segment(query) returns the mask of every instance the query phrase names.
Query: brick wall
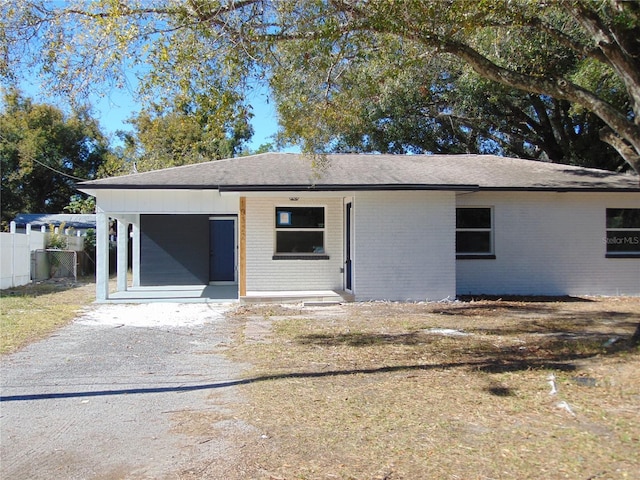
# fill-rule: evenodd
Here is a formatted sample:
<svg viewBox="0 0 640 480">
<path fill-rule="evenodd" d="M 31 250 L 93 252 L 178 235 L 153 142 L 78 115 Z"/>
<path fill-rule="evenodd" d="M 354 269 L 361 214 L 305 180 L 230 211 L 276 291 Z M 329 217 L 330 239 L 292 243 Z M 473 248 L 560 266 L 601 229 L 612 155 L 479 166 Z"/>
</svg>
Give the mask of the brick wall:
<svg viewBox="0 0 640 480">
<path fill-rule="evenodd" d="M 246 207 L 246 223 L 247 291 L 289 291 L 312 290 L 341 290 L 343 286 L 343 275 L 341 271 L 344 262 L 343 247 L 343 210 L 342 198 L 301 198 L 293 203 L 287 198 L 256 198 L 248 197 Z M 275 246 L 275 206 L 290 206 L 294 207 L 311 206 L 325 206 L 325 252 L 329 259 L 315 260 L 274 260 Z"/>
<path fill-rule="evenodd" d="M 605 208 L 640 208 L 638 194 L 572 193 L 540 193 L 530 192 L 514 193 L 488 192 L 457 196 L 457 206 L 476 206 L 493 207 L 496 260 L 457 260 L 457 294 L 577 295 L 616 295 L 621 294 L 640 295 L 640 259 L 618 259 L 605 257 Z"/>
<path fill-rule="evenodd" d="M 354 250 L 354 287 L 357 300 L 438 300 L 455 296 L 455 253 L 454 249 L 455 229 L 455 200 L 453 192 L 364 192 L 356 194 L 354 202 L 355 241 Z"/>
</svg>

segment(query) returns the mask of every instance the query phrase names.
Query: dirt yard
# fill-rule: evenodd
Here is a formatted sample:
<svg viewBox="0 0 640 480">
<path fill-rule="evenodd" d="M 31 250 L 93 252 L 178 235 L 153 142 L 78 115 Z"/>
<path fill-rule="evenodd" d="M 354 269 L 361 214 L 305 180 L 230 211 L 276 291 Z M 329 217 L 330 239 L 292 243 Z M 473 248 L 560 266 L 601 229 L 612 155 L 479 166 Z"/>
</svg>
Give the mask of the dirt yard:
<svg viewBox="0 0 640 480">
<path fill-rule="evenodd" d="M 416 304 L 382 303 L 351 304 L 333 307 L 263 306 L 237 308 L 229 318 L 236 329 L 235 341 L 226 354 L 254 365 L 241 389 L 248 401 L 233 413 L 260 432 L 239 441 L 237 478 L 284 479 L 561 479 L 640 479 L 640 352 L 624 343 L 640 319 L 640 298 L 568 298 L 564 299 L 493 300 Z M 201 478 L 216 478 L 215 469 L 198 472 Z"/>
</svg>

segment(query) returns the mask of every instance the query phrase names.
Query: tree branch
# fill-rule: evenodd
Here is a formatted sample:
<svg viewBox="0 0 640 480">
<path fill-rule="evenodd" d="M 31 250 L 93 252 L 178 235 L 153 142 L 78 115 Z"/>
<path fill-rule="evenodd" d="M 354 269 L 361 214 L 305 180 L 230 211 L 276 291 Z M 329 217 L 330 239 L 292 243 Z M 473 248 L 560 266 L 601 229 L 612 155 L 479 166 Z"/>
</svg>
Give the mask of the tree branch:
<svg viewBox="0 0 640 480">
<path fill-rule="evenodd" d="M 636 121 L 639 122 L 640 104 L 640 70 L 637 65 L 640 60 L 637 42 L 637 37 L 627 43 L 626 38 L 629 36 L 625 32 L 613 30 L 613 26 L 606 25 L 592 10 L 580 1 L 571 1 L 563 0 L 562 6 L 593 38 L 598 47 L 606 58 L 608 63 L 616 72 L 624 84 L 631 101 L 632 109 L 636 114 Z M 637 28 L 632 30 L 635 36 L 640 33 Z"/>
<path fill-rule="evenodd" d="M 627 163 L 629 163 L 636 172 L 640 172 L 640 156 L 636 153 L 634 148 L 626 142 L 608 127 L 605 127 L 599 131 L 599 135 L 601 140 L 610 145 L 624 158 Z"/>
<path fill-rule="evenodd" d="M 565 47 L 581 55 L 586 55 L 603 63 L 608 63 L 606 56 L 597 48 L 593 48 L 575 41 L 569 36 L 545 22 L 540 18 L 530 18 L 525 21 L 526 24 L 533 28 L 539 28 L 548 34 Z"/>
<path fill-rule="evenodd" d="M 555 98 L 568 100 L 581 105 L 592 111 L 599 117 L 637 152 L 640 154 L 640 127 L 627 119 L 624 115 L 607 102 L 590 92 L 562 78 L 536 77 L 522 74 L 500 67 L 467 45 L 451 40 L 441 40 L 436 43 L 430 40 L 425 43 L 431 47 L 436 46 L 440 51 L 449 53 L 465 61 L 481 76 L 507 86 L 525 91 L 551 96 Z M 637 162 L 629 164 L 638 172 L 640 166 Z M 623 156 L 626 160 L 629 156 Z"/>
</svg>

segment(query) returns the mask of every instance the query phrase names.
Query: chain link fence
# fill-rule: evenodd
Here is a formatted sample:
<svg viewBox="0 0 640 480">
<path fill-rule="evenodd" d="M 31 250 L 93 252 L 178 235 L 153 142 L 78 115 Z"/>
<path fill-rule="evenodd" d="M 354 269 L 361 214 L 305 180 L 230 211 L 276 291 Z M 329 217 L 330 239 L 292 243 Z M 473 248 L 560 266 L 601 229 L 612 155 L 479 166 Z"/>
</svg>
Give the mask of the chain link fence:
<svg viewBox="0 0 640 480">
<path fill-rule="evenodd" d="M 77 252 L 72 250 L 62 250 L 48 249 L 46 250 L 50 267 L 50 278 L 69 278 L 71 277 L 75 280 L 77 280 Z"/>
<path fill-rule="evenodd" d="M 77 282 L 78 268 L 78 251 L 69 250 L 48 249 L 44 250 L 37 250 L 32 253 L 32 272 L 33 280 L 36 281 L 52 278 L 72 278 Z"/>
</svg>

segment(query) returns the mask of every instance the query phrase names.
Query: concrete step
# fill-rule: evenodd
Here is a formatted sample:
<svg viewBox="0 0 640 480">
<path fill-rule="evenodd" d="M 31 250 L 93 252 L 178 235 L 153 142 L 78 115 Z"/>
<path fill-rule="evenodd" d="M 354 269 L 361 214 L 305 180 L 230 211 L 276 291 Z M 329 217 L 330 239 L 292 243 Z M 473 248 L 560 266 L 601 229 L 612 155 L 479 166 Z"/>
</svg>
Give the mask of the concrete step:
<svg viewBox="0 0 640 480">
<path fill-rule="evenodd" d="M 249 291 L 246 296 L 240 296 L 240 303 L 302 303 L 307 306 L 330 305 L 335 305 L 349 301 L 353 301 L 344 297 L 341 293 L 334 291 L 275 291 L 271 292 L 263 291 Z"/>
</svg>

